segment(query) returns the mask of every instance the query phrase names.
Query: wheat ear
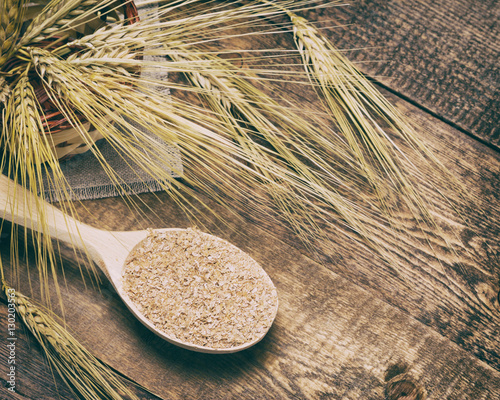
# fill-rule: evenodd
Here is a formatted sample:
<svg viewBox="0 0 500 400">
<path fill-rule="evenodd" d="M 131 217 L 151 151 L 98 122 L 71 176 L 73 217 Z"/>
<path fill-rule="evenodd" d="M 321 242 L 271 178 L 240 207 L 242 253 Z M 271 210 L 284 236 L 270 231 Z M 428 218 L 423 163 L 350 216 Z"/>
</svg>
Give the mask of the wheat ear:
<svg viewBox="0 0 500 400">
<path fill-rule="evenodd" d="M 403 165 L 417 175 L 419 170 L 402 149 L 398 148 L 386 132 L 387 128 L 398 133 L 414 152 L 420 162 L 427 164 L 429 158 L 443 171 L 438 161 L 415 136 L 410 126 L 403 121 L 398 112 L 375 88 L 361 72 L 331 44 L 329 40 L 315 27 L 306 20 L 283 6 L 267 0 L 258 0 L 263 3 L 273 5 L 287 15 L 292 23 L 295 41 L 306 71 L 321 93 L 341 133 L 346 139 L 375 189 L 382 178 L 400 193 L 409 210 L 419 219 L 423 217 L 426 222 L 436 229 L 436 225 L 424 200 L 407 177 L 407 173 L 402 169 Z M 384 194 L 380 192 L 380 201 L 389 214 L 391 206 L 385 204 Z M 386 128 L 379 124 L 378 119 L 382 120 Z"/>
<path fill-rule="evenodd" d="M 121 25 L 108 26 L 103 26 L 92 33 L 68 43 L 68 46 L 78 46 L 93 49 L 105 47 L 112 47 L 117 44 L 131 48 L 143 48 L 148 44 L 148 39 L 144 33 L 143 24 L 138 23 L 131 26 L 125 27 Z"/>
<path fill-rule="evenodd" d="M 92 48 L 89 50 L 70 55 L 67 59 L 67 63 L 77 63 L 84 68 L 95 70 L 102 74 L 120 74 L 125 78 L 130 77 L 131 73 L 137 73 L 140 68 L 139 64 L 131 62 L 132 65 L 127 65 L 127 62 L 133 61 L 138 57 L 138 53 L 126 45 L 122 45 L 118 42 L 114 41 L 108 46 L 97 48 Z M 99 60 L 105 60 L 105 62 L 95 63 Z"/>
<path fill-rule="evenodd" d="M 45 24 L 45 28 L 34 38 L 31 41 L 31 43 L 42 40 L 55 34 L 60 35 L 67 29 L 76 28 L 79 24 L 88 23 L 92 20 L 97 19 L 97 15 L 92 15 L 93 11 L 98 11 L 99 7 L 103 4 L 103 0 L 85 0 L 80 2 L 77 6 L 69 10 L 65 16 L 62 12 L 60 18 L 54 18 L 54 21 L 50 24 Z"/>
<path fill-rule="evenodd" d="M 31 43 L 38 42 L 56 33 L 61 33 L 64 29 L 68 28 L 71 23 L 76 23 L 84 17 L 89 14 L 88 11 L 94 9 L 98 9 L 101 4 L 107 4 L 108 0 L 52 0 L 31 22 L 20 40 L 18 47 L 25 46 Z"/>
<path fill-rule="evenodd" d="M 0 66 L 2 66 L 10 57 L 14 49 L 19 34 L 23 19 L 26 0 L 2 0 L 0 4 Z"/>
<path fill-rule="evenodd" d="M 11 91 L 10 87 L 8 83 L 4 78 L 0 76 L 0 105 L 5 105 L 7 102 L 10 96 Z"/>
<path fill-rule="evenodd" d="M 2 160 L 2 168 L 14 181 L 27 189 L 26 193 L 43 193 L 43 182 L 41 176 L 45 161 L 54 162 L 55 158 L 49 142 L 50 136 L 45 134 L 40 113 L 40 107 L 37 101 L 34 89 L 30 83 L 28 76 L 22 76 L 14 87 L 6 108 L 1 141 L 4 152 Z M 35 230 L 32 234 L 33 245 L 36 250 L 36 262 L 40 276 L 41 291 L 45 301 L 50 302 L 50 293 L 48 289 L 49 270 L 53 275 L 56 284 L 56 261 L 52 242 L 49 235 L 43 235 Z M 19 204 L 26 204 L 30 212 L 37 212 L 40 216 L 39 224 L 43 228 L 46 224 L 44 213 L 45 203 L 38 195 L 34 203 L 27 201 L 22 194 L 17 195 L 11 194 L 22 198 L 13 197 L 12 208 Z M 12 261 L 16 266 L 17 258 L 17 251 L 11 251 Z M 60 300 L 59 286 L 56 285 L 57 296 Z M 17 225 L 12 225 L 13 232 L 18 229 Z M 62 178 L 55 175 L 54 179 L 59 179 L 59 184 Z M 28 225 L 26 229 L 32 228 Z M 24 244 L 28 246 L 28 241 Z"/>
<path fill-rule="evenodd" d="M 417 177 L 420 181 L 433 186 L 443 197 L 445 201 L 450 202 L 449 193 L 453 193 L 466 202 L 472 201 L 465 188 L 426 146 L 417 136 L 414 130 L 401 114 L 349 60 L 315 27 L 303 18 L 282 6 L 274 5 L 286 13 L 292 23 L 295 41 L 310 79 L 315 82 L 340 130 L 353 150 L 375 188 L 379 179 L 385 179 L 394 189 L 412 215 L 423 233 L 429 228 L 445 241 L 448 248 L 455 254 L 454 247 L 445 237 L 433 216 L 430 204 L 408 177 Z M 407 149 L 399 147 L 387 132 L 397 135 Z M 382 192 L 380 198 L 381 205 L 390 213 L 393 206 L 386 203 Z M 423 177 L 420 171 L 425 168 L 434 172 L 432 178 Z M 456 212 L 460 215 L 460 204 L 452 204 Z M 427 244 L 432 248 L 428 235 L 424 234 Z M 258 0 L 267 4 L 275 4 L 265 0 Z"/>
<path fill-rule="evenodd" d="M 24 295 L 16 291 L 3 280 L 2 289 L 10 302 L 14 302 L 16 313 L 40 345 L 50 365 L 61 377 L 75 394 L 87 400 L 98 400 L 102 399 L 123 400 L 123 395 L 132 400 L 139 400 L 116 376 L 108 367 L 97 359 L 76 340 L 56 319 L 52 312 L 34 303 Z"/>
</svg>

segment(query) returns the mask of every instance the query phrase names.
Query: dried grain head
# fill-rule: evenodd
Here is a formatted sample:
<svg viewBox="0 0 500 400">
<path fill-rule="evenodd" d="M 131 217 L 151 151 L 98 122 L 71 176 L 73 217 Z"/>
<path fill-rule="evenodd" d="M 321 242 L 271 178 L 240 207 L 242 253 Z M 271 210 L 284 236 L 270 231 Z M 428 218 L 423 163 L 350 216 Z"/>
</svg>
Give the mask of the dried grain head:
<svg viewBox="0 0 500 400">
<path fill-rule="evenodd" d="M 2 0 L 0 4 L 0 67 L 8 60 L 13 50 L 17 40 L 23 20 L 25 0 Z"/>
<path fill-rule="evenodd" d="M 123 400 L 124 398 L 132 400 L 139 400 L 108 367 L 99 361 L 70 334 L 50 311 L 41 306 L 37 305 L 24 295 L 12 288 L 3 280 L 2 289 L 9 299 L 14 303 L 17 314 L 30 332 L 36 339 L 43 351 L 52 369 L 58 372 L 72 390 L 79 396 L 84 399 L 92 400 L 105 398 L 115 400 Z"/>
<path fill-rule="evenodd" d="M 97 9 L 101 5 L 109 2 L 105 0 L 51 0 L 39 14 L 35 16 L 26 29 L 20 41 L 19 46 L 24 46 L 41 41 L 49 37 L 56 35 L 62 35 L 69 26 L 73 26 L 83 23 L 85 14 L 89 15 L 88 10 Z"/>
<path fill-rule="evenodd" d="M 0 104 L 5 105 L 5 104 L 9 98 L 11 91 L 10 87 L 8 83 L 4 78 L 0 76 Z"/>
</svg>

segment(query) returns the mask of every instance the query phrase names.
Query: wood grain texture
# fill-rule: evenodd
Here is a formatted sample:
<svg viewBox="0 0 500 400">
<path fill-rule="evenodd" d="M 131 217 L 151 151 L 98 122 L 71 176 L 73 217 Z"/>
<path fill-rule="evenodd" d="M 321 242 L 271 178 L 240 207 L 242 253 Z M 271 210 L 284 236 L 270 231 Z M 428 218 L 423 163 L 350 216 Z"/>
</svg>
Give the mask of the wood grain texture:
<svg viewBox="0 0 500 400">
<path fill-rule="evenodd" d="M 10 337 L 15 338 L 15 348 L 6 346 L 13 342 L 7 340 L 8 311 L 2 299 L 0 310 L 0 326 L 2 330 L 0 337 L 0 399 L 5 400 L 74 400 L 75 396 L 60 377 L 49 366 L 37 342 L 19 321 L 15 321 L 16 326 L 15 335 Z M 143 400 L 157 400 L 158 398 L 130 383 L 126 383 L 129 389 Z M 10 365 L 15 367 L 15 391 L 7 390 L 10 386 L 7 382 Z M 15 361 L 11 364 L 8 363 L 9 357 Z"/>
<path fill-rule="evenodd" d="M 448 270 L 448 279 L 433 268 L 432 257 L 410 243 L 404 243 L 408 256 L 408 271 L 394 271 L 374 262 L 364 251 L 338 238 L 332 243 L 342 256 L 321 264 L 312 261 L 300 246 L 278 228 L 268 227 L 270 232 L 266 233 L 253 223 L 229 220 L 229 227 L 213 227 L 215 232 L 246 251 L 263 265 L 277 286 L 280 299 L 280 310 L 275 324 L 266 338 L 252 349 L 233 355 L 202 355 L 176 348 L 155 337 L 128 312 L 103 276 L 99 276 L 103 284 L 91 285 L 88 275 L 84 286 L 77 265 L 68 258 L 64 263 L 67 286 L 62 290 L 68 323 L 79 339 L 101 359 L 126 376 L 165 399 L 207 398 L 212 399 L 379 399 L 384 397 L 389 383 L 396 387 L 397 379 L 420 388 L 432 399 L 496 399 L 500 394 L 500 378 L 498 352 L 499 307 L 496 298 L 498 290 L 498 247 L 499 155 L 407 104 L 391 99 L 409 116 L 443 160 L 466 184 L 490 220 L 482 220 L 483 216 L 470 216 L 473 230 L 461 229 L 471 252 L 466 273 L 460 270 Z M 140 195 L 139 199 L 152 208 L 141 218 L 121 200 L 113 198 L 87 202 L 79 209 L 86 223 L 115 230 L 141 229 L 145 227 L 188 227 L 190 223 L 181 211 L 170 201 L 168 193 Z M 398 368 L 406 372 L 387 379 Z M 397 280 L 405 273 L 406 286 Z M 446 206 L 441 203 L 442 215 L 447 216 Z M 30 291 L 24 277 L 24 290 Z M 485 240 L 490 248 L 482 247 Z"/>
<path fill-rule="evenodd" d="M 82 342 L 104 361 L 138 383 L 143 385 L 163 399 L 282 399 L 287 398 L 310 399 L 383 399 L 389 373 L 397 366 L 404 365 L 404 381 L 414 384 L 434 399 L 496 399 L 500 394 L 500 373 L 435 331 L 434 327 L 419 323 L 412 315 L 389 304 L 378 296 L 375 290 L 366 290 L 332 271 L 331 266 L 320 265 L 272 235 L 263 232 L 253 224 L 238 224 L 238 230 L 218 232 L 248 252 L 264 266 L 276 284 L 280 297 L 280 310 L 275 324 L 266 338 L 254 348 L 233 355 L 211 355 L 189 352 L 170 345 L 155 337 L 131 316 L 102 275 L 102 285 L 84 287 L 77 265 L 69 260 L 64 262 L 67 285 L 63 289 L 68 324 Z M 99 202 L 84 202 L 93 211 L 85 220 L 95 224 L 106 219 L 112 229 L 130 229 L 139 222 L 120 199 L 109 199 Z M 149 213 L 151 225 L 164 224 L 168 215 L 170 225 L 187 226 L 189 222 L 169 200 L 168 194 L 162 193 L 158 199 L 151 195 L 139 196 L 158 212 L 158 218 Z"/>
<path fill-rule="evenodd" d="M 10 355 L 10 349 L 8 348 L 7 333 L 8 315 L 7 308 L 3 302 L 0 308 L 0 324 L 2 331 L 0 335 L 0 355 L 1 359 L 0 368 L 0 395 L 2 399 L 23 400 L 51 399 L 73 400 L 74 396 L 62 380 L 58 377 L 53 375 L 42 354 L 35 340 L 19 323 L 15 332 L 15 347 L 13 356 L 15 361 L 15 392 L 8 391 L 9 386 L 7 382 L 9 369 L 12 364 L 8 364 L 8 360 Z"/>
<path fill-rule="evenodd" d="M 326 33 L 338 48 L 347 50 L 346 55 L 353 61 L 357 62 L 361 70 L 378 81 L 453 124 L 495 146 L 500 146 L 500 71 L 499 67 L 500 51 L 500 2 L 496 0 L 475 1 L 471 0 L 417 0 L 413 1 L 391 0 L 352 0 L 345 6 L 308 12 L 307 17 L 324 27 L 341 26 L 333 29 L 325 29 Z"/>
<path fill-rule="evenodd" d="M 250 217 L 243 221 L 228 217 L 228 226 L 207 224 L 211 231 L 237 245 L 261 263 L 277 285 L 281 306 L 274 327 L 259 345 L 243 352 L 229 355 L 198 354 L 177 348 L 155 337 L 128 312 L 102 273 L 98 282 L 78 266 L 70 250 L 63 247 L 64 282 L 62 293 L 69 328 L 96 356 L 133 381 L 143 385 L 162 399 L 398 399 L 414 387 L 413 399 L 498 399 L 500 395 L 500 308 L 497 295 L 500 290 L 500 155 L 442 121 L 446 119 L 494 144 L 496 133 L 486 134 L 499 109 L 487 80 L 495 81 L 495 64 L 488 58 L 474 64 L 484 54 L 495 54 L 495 44 L 476 39 L 486 35 L 481 23 L 496 12 L 498 2 L 443 2 L 360 1 L 331 15 L 315 14 L 321 24 L 335 17 L 337 22 L 372 20 L 377 23 L 351 29 L 328 31 L 332 37 L 340 37 L 350 47 L 359 46 L 367 48 L 352 55 L 359 61 L 381 59 L 379 63 L 360 64 L 364 70 L 401 94 L 422 106 L 416 107 L 396 96 L 385 93 L 408 118 L 426 144 L 466 187 L 474 204 L 467 210 L 468 225 L 454 217 L 449 205 L 436 192 L 430 171 L 419 186 L 434 206 L 436 218 L 442 228 L 442 236 L 427 231 L 436 252 L 429 252 L 415 228 L 415 222 L 402 211 L 399 222 L 418 237 L 414 240 L 388 234 L 380 239 L 403 260 L 399 269 L 379 262 L 361 245 L 333 236 L 330 245 L 317 248 L 318 262 L 295 238 L 272 222 L 260 227 Z M 77 207 L 84 221 L 101 229 L 122 230 L 170 227 L 186 228 L 192 224 L 165 193 L 137 196 L 143 215 L 131 210 L 122 199 L 112 198 L 85 202 Z M 20 391 L 15 399 L 56 399 L 52 380 L 37 346 L 23 347 L 23 371 L 20 380 L 32 395 Z M 38 277 L 31 271 L 31 289 L 26 273 L 34 267 L 21 268 L 20 288 L 38 299 Z M 406 51 L 394 52 L 387 64 L 383 50 L 365 47 L 381 45 L 378 37 L 383 34 Z M 280 88 L 308 107 L 314 100 L 300 88 L 283 84 Z M 467 250 L 456 256 L 445 250 L 444 239 Z M 3 262 L 8 266 L 8 246 L 5 237 L 0 246 Z M 270 38 L 261 38 L 252 45 L 270 49 Z M 0 378 L 4 380 L 5 350 L 2 346 Z M 140 391 L 140 399 L 153 400 L 155 396 Z M 6 388 L 1 386 L 0 398 L 10 398 Z M 291 38 L 285 38 L 278 46 L 291 46 Z M 461 41 L 469 30 L 469 48 Z M 440 118 L 431 117 L 424 109 L 432 109 Z M 64 389 L 60 398 L 73 398 Z M 350 42 L 360 36 L 365 44 Z M 458 64 L 447 65 L 458 54 Z M 1 312 L 0 329 L 6 327 Z M 470 16 L 462 8 L 470 4 Z M 453 25 L 460 18 L 464 27 Z M 224 215 L 224 209 L 210 205 Z M 0 347 L 6 342 L 0 333 Z M 494 33 L 497 25 L 488 25 Z"/>
<path fill-rule="evenodd" d="M 414 127 L 420 140 L 438 156 L 440 160 L 465 187 L 470 197 L 468 208 L 464 210 L 468 225 L 453 214 L 447 201 L 438 195 L 437 191 L 442 189 L 439 182 L 432 182 L 437 173 L 420 164 L 424 176 L 419 183 L 419 190 L 428 198 L 441 232 L 426 229 L 420 233 L 413 217 L 405 210 L 398 211 L 398 221 L 403 231 L 411 232 L 413 238 L 387 230 L 377 238 L 402 263 L 396 268 L 386 265 L 357 243 L 334 237 L 333 243 L 315 247 L 317 259 L 355 284 L 368 289 L 386 301 L 407 312 L 500 370 L 500 345 L 499 334 L 500 316 L 497 295 L 499 288 L 499 269 L 500 249 L 498 241 L 500 231 L 496 221 L 500 218 L 498 190 L 499 176 L 499 153 L 484 146 L 421 109 L 384 90 L 382 93 L 396 105 Z M 245 48 L 271 48 L 277 50 L 290 48 L 290 37 L 264 37 L 253 38 L 250 45 L 242 39 L 232 40 L 230 45 L 239 48 L 243 53 Z M 278 82 L 276 92 L 284 93 L 305 106 L 318 104 L 314 93 L 292 83 Z M 307 254 L 307 250 L 292 236 L 271 222 L 266 227 L 283 241 Z M 458 254 L 453 254 L 447 249 L 448 243 L 460 249 Z M 269 85 L 261 89 L 272 95 L 273 88 Z M 469 329 L 474 325 L 482 334 L 473 334 Z M 454 193 L 450 193 L 451 201 L 461 202 Z M 405 143 L 396 143 L 406 150 Z"/>
</svg>

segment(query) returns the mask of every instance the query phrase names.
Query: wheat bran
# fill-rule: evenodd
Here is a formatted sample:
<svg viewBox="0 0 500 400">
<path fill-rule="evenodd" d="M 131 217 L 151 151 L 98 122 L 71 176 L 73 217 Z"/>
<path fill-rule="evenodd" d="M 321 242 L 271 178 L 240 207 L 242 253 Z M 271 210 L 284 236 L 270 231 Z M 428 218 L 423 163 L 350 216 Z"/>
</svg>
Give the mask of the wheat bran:
<svg viewBox="0 0 500 400">
<path fill-rule="evenodd" d="M 253 259 L 238 248 L 219 238 L 206 234 L 194 229 L 160 232 L 151 231 L 148 237 L 130 255 L 126 262 L 123 279 L 123 288 L 145 317 L 168 336 L 186 343 L 217 349 L 236 347 L 260 338 L 266 333 L 273 321 L 277 305 L 277 295 L 275 287 L 267 275 Z"/>
</svg>

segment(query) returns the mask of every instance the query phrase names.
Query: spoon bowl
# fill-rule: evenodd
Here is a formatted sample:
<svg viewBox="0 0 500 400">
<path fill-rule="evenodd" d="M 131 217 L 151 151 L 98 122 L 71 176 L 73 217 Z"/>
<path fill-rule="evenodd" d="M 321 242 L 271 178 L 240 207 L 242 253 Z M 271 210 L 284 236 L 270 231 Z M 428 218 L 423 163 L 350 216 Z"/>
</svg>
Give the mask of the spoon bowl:
<svg viewBox="0 0 500 400">
<path fill-rule="evenodd" d="M 4 213 L 3 218 L 36 231 L 41 231 L 49 233 L 51 237 L 84 251 L 96 264 L 109 279 L 126 306 L 139 320 L 143 324 L 156 334 L 172 344 L 194 351 L 208 353 L 232 353 L 246 349 L 258 343 L 267 333 L 277 313 L 278 305 L 276 290 L 269 276 L 255 263 L 260 269 L 259 279 L 265 280 L 267 285 L 272 285 L 273 299 L 270 305 L 272 314 L 272 319 L 267 327 L 249 341 L 235 346 L 221 348 L 205 346 L 180 340 L 174 336 L 166 333 L 155 325 L 130 298 L 124 289 L 123 280 L 124 271 L 129 255 L 147 239 L 153 230 L 147 230 L 114 232 L 97 229 L 80 222 L 65 214 L 55 207 L 38 198 L 2 174 L 0 180 L 0 206 Z M 182 229 L 169 228 L 154 230 L 156 234 L 186 231 Z M 38 212 L 43 206 L 44 218 L 43 223 Z M 250 311 L 242 309 L 241 314 Z"/>
</svg>

